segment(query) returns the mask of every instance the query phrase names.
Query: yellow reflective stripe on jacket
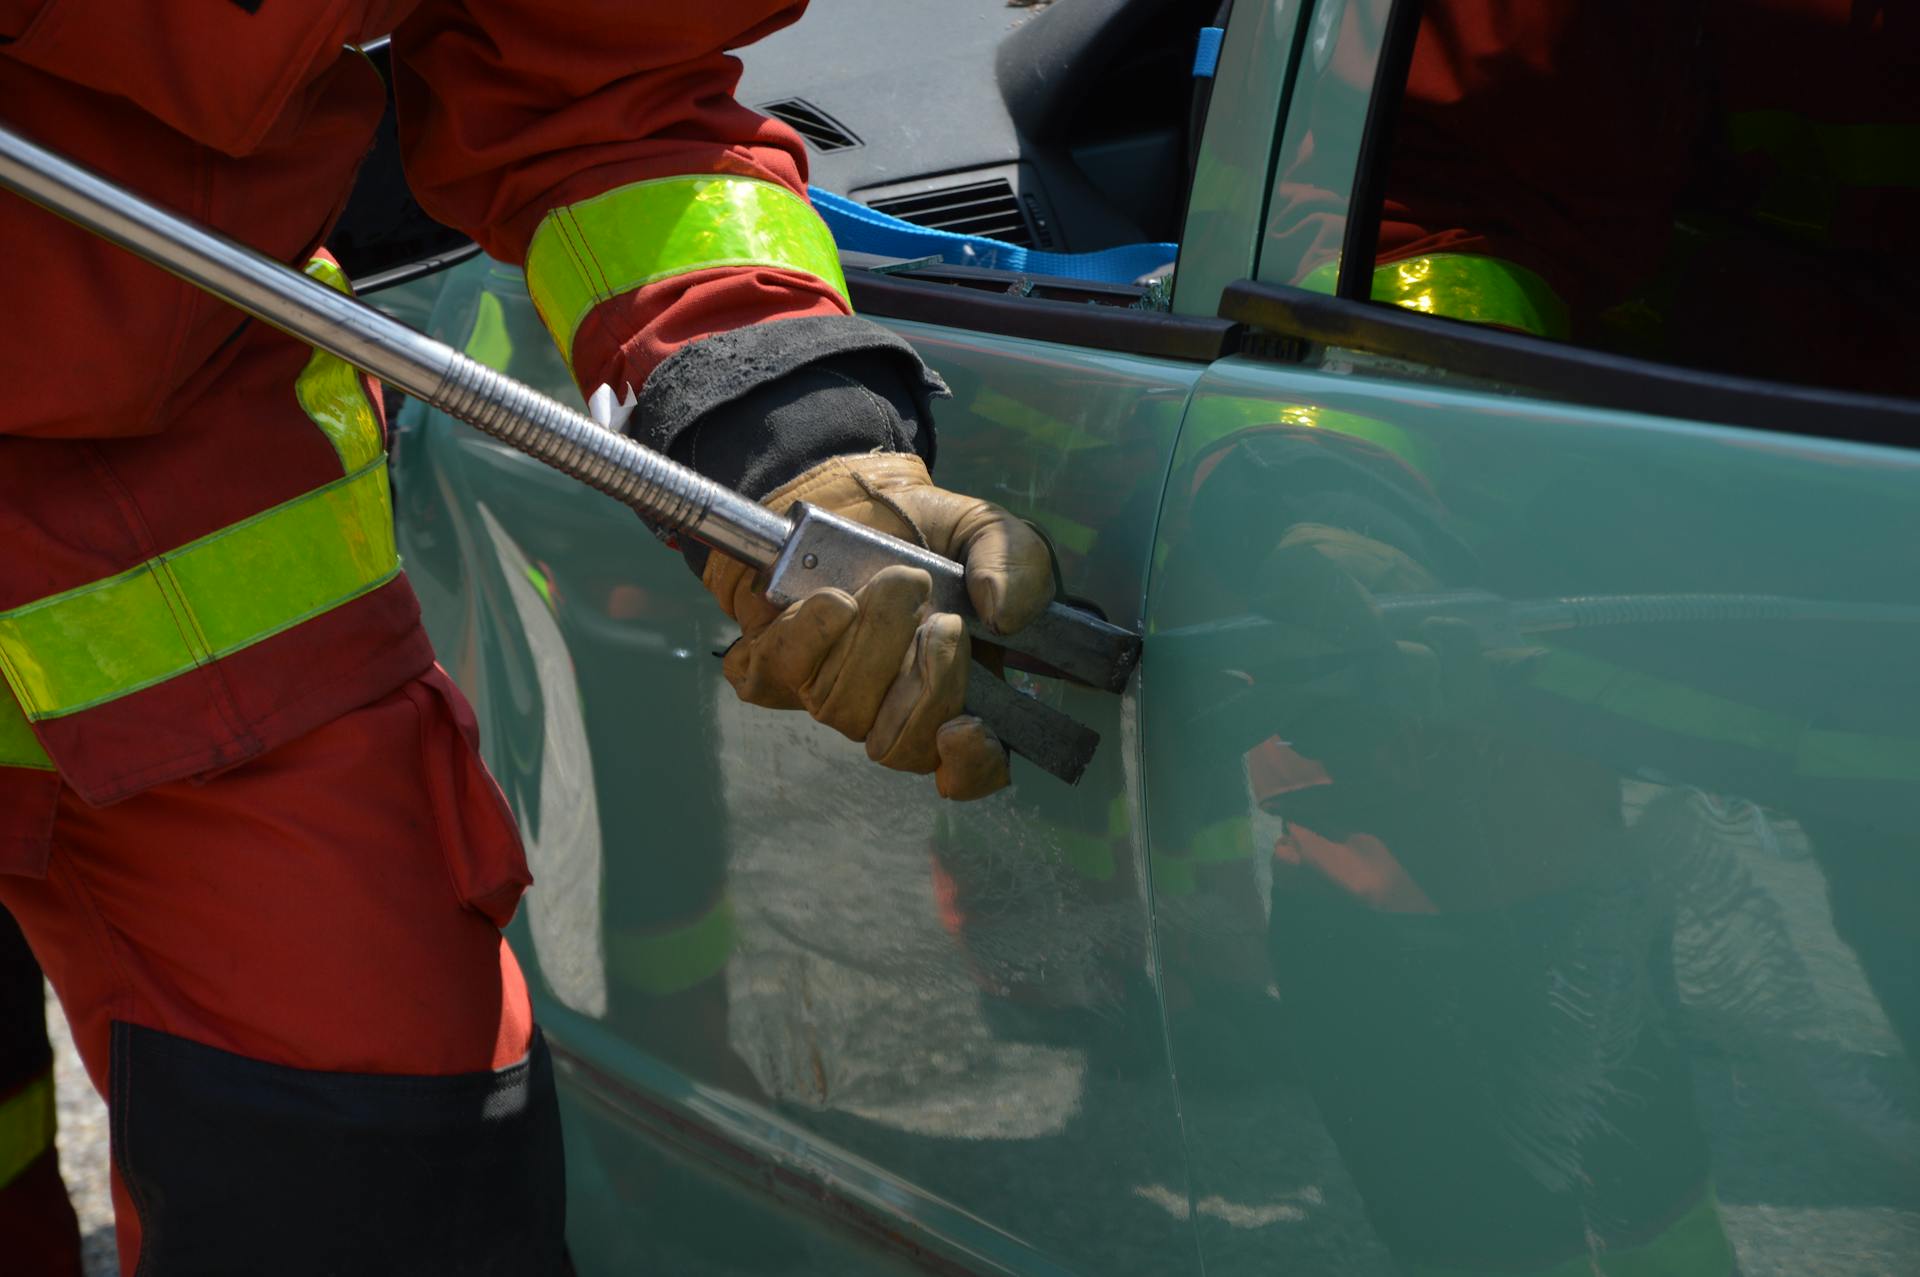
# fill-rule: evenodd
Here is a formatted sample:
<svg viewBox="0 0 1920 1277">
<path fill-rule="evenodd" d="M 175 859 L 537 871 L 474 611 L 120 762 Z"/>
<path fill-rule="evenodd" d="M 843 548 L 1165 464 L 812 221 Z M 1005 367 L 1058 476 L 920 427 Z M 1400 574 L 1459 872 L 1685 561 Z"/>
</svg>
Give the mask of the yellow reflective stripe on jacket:
<svg viewBox="0 0 1920 1277">
<path fill-rule="evenodd" d="M 1377 266 L 1371 284 L 1371 300 L 1456 320 L 1500 326 L 1552 339 L 1565 339 L 1571 330 L 1568 309 L 1542 277 L 1525 267 L 1492 256 L 1458 253 L 1433 253 Z M 1338 260 L 1322 264 L 1302 280 L 1299 287 L 1332 294 L 1338 275 Z"/>
<path fill-rule="evenodd" d="M 534 232 L 525 261 L 527 292 L 571 369 L 574 338 L 589 312 L 604 301 L 676 275 L 722 267 L 770 267 L 813 275 L 845 297 L 847 290 L 834 239 L 807 201 L 785 187 L 759 179 L 725 176 L 683 176 L 637 182 L 549 212 Z"/>
<path fill-rule="evenodd" d="M 25 714 L 4 681 L 0 681 L 0 767 L 18 767 L 39 770 L 54 770 L 51 760 L 33 733 Z"/>
<path fill-rule="evenodd" d="M 315 349 L 295 384 L 295 395 L 302 408 L 329 439 L 341 459 L 343 471 L 350 473 L 362 470 L 382 454 L 384 443 L 377 418 L 367 397 L 360 372 L 337 357 Z M 337 264 L 318 257 L 309 262 L 305 273 L 351 296 L 350 282 Z"/>
<path fill-rule="evenodd" d="M 0 613 L 0 668 L 24 711 L 34 721 L 69 714 L 133 693 L 256 643 L 384 585 L 399 573 L 384 455 L 357 472 L 157 557 L 123 573 Z"/>
<path fill-rule="evenodd" d="M 129 695 L 259 642 L 383 585 L 398 574 L 382 431 L 359 373 L 340 359 L 315 351 L 292 387 L 296 401 L 331 443 L 343 466 L 342 478 L 157 556 L 134 568 L 0 613 L 0 675 L 11 695 L 0 695 L 0 765 L 50 770 L 53 765 L 28 726 Z M 351 292 L 345 273 L 331 261 L 315 258 L 306 272 L 342 292 Z"/>
<path fill-rule="evenodd" d="M 664 996 L 685 991 L 723 972 L 737 939 L 737 927 L 730 898 L 722 897 L 703 917 L 679 926 L 650 931 L 614 931 L 607 938 L 609 965 L 616 980 L 649 995 Z"/>
<path fill-rule="evenodd" d="M 1722 1224 L 1715 1195 L 1709 1190 L 1699 1201 L 1651 1241 L 1639 1246 L 1612 1248 L 1581 1255 L 1547 1267 L 1525 1271 L 1525 1277 L 1643 1277 L 1729 1277 L 1734 1271 L 1734 1255 Z M 1495 1277 L 1495 1271 L 1409 1264 L 1404 1268 L 1409 1277 Z M 1519 1277 L 1518 1269 L 1497 1269 L 1498 1277 Z"/>
<path fill-rule="evenodd" d="M 12 1096 L 0 1102 L 0 1188 L 4 1188 L 53 1146 L 55 1130 L 55 1098 L 52 1074 L 50 1068 Z"/>
</svg>

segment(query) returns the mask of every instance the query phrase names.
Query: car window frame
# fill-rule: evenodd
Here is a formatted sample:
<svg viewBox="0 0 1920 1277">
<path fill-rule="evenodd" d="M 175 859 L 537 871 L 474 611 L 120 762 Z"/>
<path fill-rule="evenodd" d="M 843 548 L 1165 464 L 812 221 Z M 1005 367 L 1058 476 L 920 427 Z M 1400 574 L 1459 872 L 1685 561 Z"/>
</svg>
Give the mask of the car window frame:
<svg viewBox="0 0 1920 1277">
<path fill-rule="evenodd" d="M 1310 22 L 1316 7 L 1314 0 L 1237 0 L 1228 17 L 1181 230 L 1181 254 L 1173 285 L 1172 311 L 1197 317 L 1215 315 L 1225 290 L 1239 279 L 1255 275 L 1274 182 L 1275 152 L 1294 97 Z"/>
<path fill-rule="evenodd" d="M 1123 290 L 1063 280 L 1049 280 L 1008 272 L 939 266 L 910 275 L 863 269 L 845 271 L 854 312 L 865 317 L 924 323 L 952 330 L 971 331 L 1024 340 L 1045 341 L 1117 353 L 1204 363 L 1235 353 L 1240 343 L 1242 324 L 1217 316 L 1193 316 L 1128 306 Z M 1076 300 L 1032 295 L 1038 285 L 1088 295 Z"/>
</svg>

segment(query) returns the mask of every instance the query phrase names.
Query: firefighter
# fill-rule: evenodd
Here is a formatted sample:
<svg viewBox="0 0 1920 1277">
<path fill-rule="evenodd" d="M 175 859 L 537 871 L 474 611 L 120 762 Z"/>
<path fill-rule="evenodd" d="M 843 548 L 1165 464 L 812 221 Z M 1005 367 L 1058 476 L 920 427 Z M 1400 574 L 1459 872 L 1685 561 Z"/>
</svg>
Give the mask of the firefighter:
<svg viewBox="0 0 1920 1277">
<path fill-rule="evenodd" d="M 475 751 L 472 712 L 435 663 L 393 548 L 380 400 L 363 378 L 19 200 L 0 201 L 7 341 L 0 343 L 0 670 L 0 890 L 62 1001 L 83 1060 L 114 1115 L 113 1187 L 124 1272 L 563 1272 L 561 1155 L 550 1066 L 514 957 L 499 934 L 530 879 L 513 823 Z M 423 207 L 524 272 L 538 311 L 581 388 L 638 394 L 637 437 L 778 508 L 803 498 L 911 537 L 967 563 L 969 591 L 990 625 L 1016 629 L 1053 594 L 1045 546 L 999 509 L 932 486 L 929 402 L 944 389 L 906 344 L 851 316 L 831 238 L 807 205 L 799 138 L 734 102 L 735 48 L 799 18 L 802 2 L 540 5 L 504 0 L 123 6 L 88 0 L 0 0 L 0 120 L 33 138 L 341 288 L 340 270 L 318 252 L 383 110 L 380 77 L 352 46 L 391 31 L 403 156 Z M 824 591 L 778 613 L 736 562 L 690 551 L 703 582 L 744 631 L 725 668 L 744 700 L 806 711 L 860 741 L 882 765 L 933 774 L 943 795 L 970 798 L 1006 783 L 1006 756 L 984 725 L 961 714 L 968 648 L 957 617 L 920 615 L 929 582 L 908 569 L 885 571 L 856 596 Z"/>
</svg>

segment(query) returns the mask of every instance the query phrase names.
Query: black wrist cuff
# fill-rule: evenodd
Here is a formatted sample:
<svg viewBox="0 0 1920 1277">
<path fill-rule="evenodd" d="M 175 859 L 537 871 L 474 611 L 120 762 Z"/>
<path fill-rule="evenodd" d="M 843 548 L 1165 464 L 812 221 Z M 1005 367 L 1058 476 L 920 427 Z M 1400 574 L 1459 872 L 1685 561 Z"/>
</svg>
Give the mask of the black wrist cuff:
<svg viewBox="0 0 1920 1277">
<path fill-rule="evenodd" d="M 769 321 L 691 343 L 655 369 L 641 395 L 629 429 L 640 440 L 744 495 L 759 499 L 831 456 L 871 452 L 914 452 L 931 464 L 935 453 L 930 401 L 949 391 L 903 339 L 869 322 L 849 316 Z M 696 572 L 705 566 L 705 548 L 691 543 L 683 548 Z"/>
<path fill-rule="evenodd" d="M 831 316 L 769 321 L 709 336 L 683 347 L 653 371 L 641 393 L 628 430 L 641 442 L 675 457 L 709 451 L 704 447 L 689 449 L 682 445 L 683 436 L 701 429 L 722 410 L 735 424 L 751 418 L 743 401 L 754 399 L 758 408 L 773 406 L 766 392 L 796 372 L 831 361 L 851 376 L 866 374 L 875 379 L 874 391 L 894 406 L 914 438 L 912 449 L 931 461 L 933 450 L 930 402 L 950 394 L 944 382 L 922 362 L 911 345 L 888 330 L 856 316 Z M 790 413 L 777 425 L 790 427 L 795 423 Z M 768 422 L 767 434 L 775 434 L 775 423 Z M 814 460 L 837 454 L 827 451 Z"/>
</svg>

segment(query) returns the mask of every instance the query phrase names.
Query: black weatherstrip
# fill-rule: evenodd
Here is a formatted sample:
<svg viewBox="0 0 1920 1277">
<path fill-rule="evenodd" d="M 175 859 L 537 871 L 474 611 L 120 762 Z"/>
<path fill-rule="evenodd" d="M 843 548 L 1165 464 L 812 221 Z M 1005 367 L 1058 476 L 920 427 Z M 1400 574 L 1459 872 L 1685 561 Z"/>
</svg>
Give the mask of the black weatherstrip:
<svg viewBox="0 0 1920 1277">
<path fill-rule="evenodd" d="M 481 250 L 477 243 L 469 242 L 460 247 L 370 275 L 352 279 L 356 296 L 364 297 L 380 290 L 411 283 L 454 266 L 479 254 Z"/>
<path fill-rule="evenodd" d="M 947 284 L 922 282 L 860 270 L 847 271 L 849 290 L 856 311 L 863 316 L 911 321 L 1112 351 L 1207 363 L 1235 350 L 1240 326 L 1225 320 L 1019 295 L 1004 290 L 1015 278 L 1007 275 L 997 291 Z"/>
<path fill-rule="evenodd" d="M 1905 446 L 1920 446 L 1920 401 L 1828 390 L 1673 367 L 1383 305 L 1243 280 L 1229 286 L 1223 295 L 1220 315 L 1266 334 L 1408 361 L 1498 383 L 1505 388 L 1585 405 L 1785 433 Z"/>
</svg>

